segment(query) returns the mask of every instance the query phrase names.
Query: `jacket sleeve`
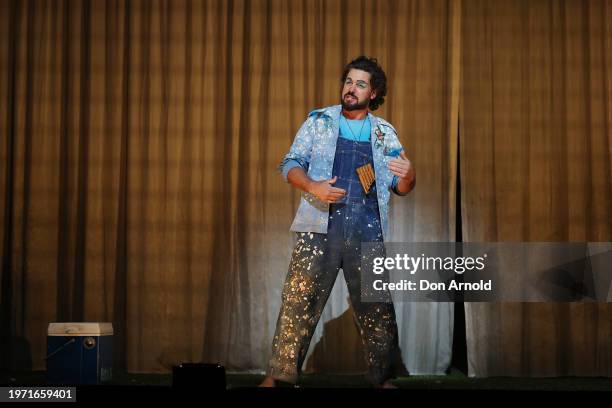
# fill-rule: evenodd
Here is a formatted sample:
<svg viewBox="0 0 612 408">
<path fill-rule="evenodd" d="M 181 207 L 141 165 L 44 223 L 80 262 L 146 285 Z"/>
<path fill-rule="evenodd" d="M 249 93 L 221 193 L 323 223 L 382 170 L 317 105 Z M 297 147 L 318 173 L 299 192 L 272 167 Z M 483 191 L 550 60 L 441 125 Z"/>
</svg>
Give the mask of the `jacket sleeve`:
<svg viewBox="0 0 612 408">
<path fill-rule="evenodd" d="M 314 118 L 310 115 L 298 131 L 291 147 L 288 153 L 284 157 L 278 166 L 278 170 L 282 175 L 285 181 L 288 181 L 287 178 L 289 171 L 293 168 L 298 166 L 303 168 L 306 173 L 308 170 L 311 157 L 313 144 L 314 126 Z"/>
</svg>

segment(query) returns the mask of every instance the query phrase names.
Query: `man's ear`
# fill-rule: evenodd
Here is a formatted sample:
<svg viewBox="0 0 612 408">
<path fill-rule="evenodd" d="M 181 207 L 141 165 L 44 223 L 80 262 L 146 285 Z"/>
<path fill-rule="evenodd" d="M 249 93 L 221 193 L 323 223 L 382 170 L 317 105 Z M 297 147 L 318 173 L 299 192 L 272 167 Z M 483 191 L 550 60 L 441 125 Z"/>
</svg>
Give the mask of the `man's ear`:
<svg viewBox="0 0 612 408">
<path fill-rule="evenodd" d="M 372 100 L 376 98 L 376 91 L 373 91 L 370 97 L 371 101 Z"/>
</svg>

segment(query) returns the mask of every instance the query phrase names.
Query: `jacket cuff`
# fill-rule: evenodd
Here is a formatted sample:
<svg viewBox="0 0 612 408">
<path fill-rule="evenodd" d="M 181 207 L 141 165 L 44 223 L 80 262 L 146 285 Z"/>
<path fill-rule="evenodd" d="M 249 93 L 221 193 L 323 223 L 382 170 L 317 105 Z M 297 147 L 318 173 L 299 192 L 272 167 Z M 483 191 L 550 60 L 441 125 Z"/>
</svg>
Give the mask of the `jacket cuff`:
<svg viewBox="0 0 612 408">
<path fill-rule="evenodd" d="M 394 175 L 393 178 L 391 185 L 391 189 L 396 195 L 403 196 L 407 195 L 409 193 L 401 193 L 397 190 L 397 186 L 399 182 L 399 177 Z"/>
<path fill-rule="evenodd" d="M 288 174 L 290 170 L 296 167 L 300 167 L 304 168 L 302 166 L 297 160 L 293 159 L 289 159 L 284 163 L 283 164 L 281 172 L 283 177 L 286 182 L 288 182 Z"/>
</svg>

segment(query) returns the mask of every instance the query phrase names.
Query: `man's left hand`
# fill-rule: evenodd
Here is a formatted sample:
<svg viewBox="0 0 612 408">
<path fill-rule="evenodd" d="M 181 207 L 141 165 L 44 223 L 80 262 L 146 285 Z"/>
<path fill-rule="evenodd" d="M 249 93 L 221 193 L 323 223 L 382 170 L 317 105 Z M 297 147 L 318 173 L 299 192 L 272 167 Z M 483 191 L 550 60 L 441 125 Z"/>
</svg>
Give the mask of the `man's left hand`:
<svg viewBox="0 0 612 408">
<path fill-rule="evenodd" d="M 397 176 L 401 179 L 406 179 L 408 180 L 412 178 L 412 173 L 413 167 L 411 161 L 407 157 L 404 150 L 400 154 L 400 156 L 389 161 L 388 167 L 393 174 Z"/>
</svg>

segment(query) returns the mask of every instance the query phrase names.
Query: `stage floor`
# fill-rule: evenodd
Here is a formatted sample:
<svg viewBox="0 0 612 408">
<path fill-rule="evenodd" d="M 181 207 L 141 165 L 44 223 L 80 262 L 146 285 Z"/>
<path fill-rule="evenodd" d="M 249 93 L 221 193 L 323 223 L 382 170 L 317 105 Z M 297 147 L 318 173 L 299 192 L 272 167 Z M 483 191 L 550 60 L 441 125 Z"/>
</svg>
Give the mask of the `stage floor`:
<svg viewBox="0 0 612 408">
<path fill-rule="evenodd" d="M 350 404 L 393 407 L 416 406 L 458 406 L 465 401 L 470 407 L 504 405 L 526 406 L 526 402 L 541 399 L 549 406 L 557 401 L 567 404 L 583 405 L 594 397 L 608 401 L 612 395 L 612 378 L 490 378 L 482 379 L 468 378 L 460 371 L 452 371 L 448 376 L 419 376 L 400 378 L 393 380 L 398 389 L 374 389 L 359 375 L 304 375 L 298 388 L 285 384 L 279 388 L 267 389 L 257 387 L 264 375 L 228 373 L 226 377 L 227 389 L 221 390 L 212 388 L 203 381 L 201 386 L 178 389 L 172 387 L 172 376 L 168 374 L 115 374 L 113 381 L 103 385 L 77 386 L 75 392 L 77 402 L 86 405 L 115 404 L 119 402 L 132 401 L 138 404 L 167 405 L 201 403 L 205 405 L 213 404 L 219 400 L 240 406 L 255 406 L 260 403 L 270 406 L 293 406 L 297 403 L 311 406 L 336 406 L 345 407 Z M 44 372 L 16 373 L 2 379 L 0 386 L 15 388 L 46 385 Z"/>
<path fill-rule="evenodd" d="M 501 377 L 485 378 L 469 378 L 459 370 L 451 370 L 450 374 L 442 376 L 414 376 L 398 378 L 392 381 L 399 389 L 414 390 L 505 390 L 528 391 L 612 391 L 612 378 L 582 377 L 528 378 Z M 298 387 L 304 389 L 315 389 L 328 388 L 341 389 L 372 388 L 362 375 L 345 375 L 303 374 Z M 114 373 L 113 380 L 104 386 L 131 386 L 150 386 L 163 388 L 172 386 L 172 374 L 150 374 Z M 47 384 L 44 370 L 34 372 L 17 372 L 4 375 L 1 382 L 2 386 L 43 386 Z M 264 375 L 235 373 L 228 372 L 226 376 L 227 390 L 255 388 L 263 378 Z M 288 389 L 294 389 L 291 384 L 280 384 L 281 388 Z"/>
</svg>

